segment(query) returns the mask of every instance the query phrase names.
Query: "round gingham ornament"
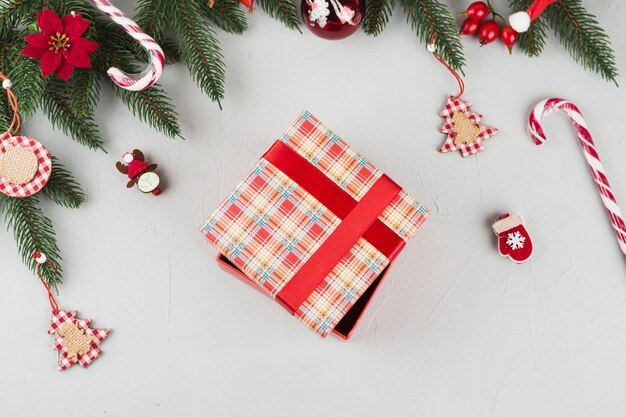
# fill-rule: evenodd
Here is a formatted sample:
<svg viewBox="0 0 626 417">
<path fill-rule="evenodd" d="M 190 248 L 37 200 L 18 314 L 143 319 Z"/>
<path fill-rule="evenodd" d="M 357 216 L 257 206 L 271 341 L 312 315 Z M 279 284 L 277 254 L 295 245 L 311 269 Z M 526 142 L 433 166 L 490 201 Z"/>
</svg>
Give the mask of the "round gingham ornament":
<svg viewBox="0 0 626 417">
<path fill-rule="evenodd" d="M 15 96 L 11 89 L 11 82 L 5 75 L 0 72 L 0 77 L 3 81 L 2 85 L 7 93 L 9 103 L 14 113 L 12 121 L 7 131 L 0 136 L 0 192 L 11 197 L 25 198 L 38 192 L 48 183 L 52 169 L 52 162 L 50 154 L 46 147 L 36 140 L 26 136 L 15 136 L 20 129 L 19 107 Z"/>
</svg>

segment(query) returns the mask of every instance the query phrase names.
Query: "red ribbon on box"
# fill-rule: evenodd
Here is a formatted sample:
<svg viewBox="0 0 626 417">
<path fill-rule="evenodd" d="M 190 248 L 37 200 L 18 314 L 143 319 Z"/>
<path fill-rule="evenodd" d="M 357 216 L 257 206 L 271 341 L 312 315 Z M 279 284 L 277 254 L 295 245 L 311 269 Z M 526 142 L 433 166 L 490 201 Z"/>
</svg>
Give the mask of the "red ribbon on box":
<svg viewBox="0 0 626 417">
<path fill-rule="evenodd" d="M 298 184 L 340 218 L 342 222 L 311 257 L 282 289 L 276 296 L 276 300 L 291 313 L 293 314 L 337 264 L 348 250 L 353 247 L 360 238 L 365 239 L 389 259 L 393 259 L 405 244 L 404 240 L 378 219 L 379 216 L 402 189 L 384 173 L 358 203 L 345 191 L 307 160 L 282 142 L 278 140 L 263 157 Z"/>
</svg>

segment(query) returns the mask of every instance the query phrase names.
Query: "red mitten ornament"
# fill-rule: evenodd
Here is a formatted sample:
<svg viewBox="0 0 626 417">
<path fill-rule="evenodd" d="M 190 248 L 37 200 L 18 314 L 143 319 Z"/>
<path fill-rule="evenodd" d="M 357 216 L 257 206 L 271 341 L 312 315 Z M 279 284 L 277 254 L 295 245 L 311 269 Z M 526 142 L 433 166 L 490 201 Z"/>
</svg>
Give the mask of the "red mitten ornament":
<svg viewBox="0 0 626 417">
<path fill-rule="evenodd" d="M 520 213 L 511 215 L 505 212 L 491 227 L 497 235 L 499 240 L 498 245 L 499 251 L 502 256 L 507 256 L 517 263 L 522 263 L 528 260 L 531 256 L 533 252 L 533 246 L 531 237 L 524 225 L 524 221 Z"/>
</svg>

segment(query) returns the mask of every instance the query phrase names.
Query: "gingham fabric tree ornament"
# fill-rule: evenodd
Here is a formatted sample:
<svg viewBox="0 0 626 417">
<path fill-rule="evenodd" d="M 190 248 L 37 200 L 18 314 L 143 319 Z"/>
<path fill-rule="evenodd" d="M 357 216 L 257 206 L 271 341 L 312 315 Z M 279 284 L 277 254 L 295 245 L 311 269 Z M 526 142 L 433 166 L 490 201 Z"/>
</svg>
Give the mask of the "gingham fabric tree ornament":
<svg viewBox="0 0 626 417">
<path fill-rule="evenodd" d="M 471 111 L 471 104 L 462 100 L 461 97 L 464 92 L 464 83 L 460 75 L 444 61 L 436 51 L 434 41 L 436 35 L 433 33 L 427 48 L 430 53 L 451 72 L 456 79 L 459 85 L 459 93 L 455 96 L 449 96 L 446 103 L 439 116 L 445 118 L 445 121 L 439 132 L 447 134 L 446 140 L 438 152 L 445 153 L 460 150 L 463 157 L 478 153 L 484 149 L 482 142 L 497 133 L 498 129 L 481 125 L 482 115 Z"/>
<path fill-rule="evenodd" d="M 32 138 L 25 136 L 16 136 L 21 126 L 18 102 L 11 88 L 13 83 L 0 71 L 0 77 L 3 81 L 2 85 L 7 94 L 9 104 L 13 112 L 13 119 L 7 131 L 0 135 L 0 192 L 11 197 L 25 198 L 38 192 L 46 185 L 50 177 L 52 169 L 52 160 L 49 152 L 41 143 Z"/>
<path fill-rule="evenodd" d="M 42 253 L 34 252 L 33 257 L 37 263 L 36 272 L 47 293 L 51 309 L 51 320 L 48 334 L 55 335 L 53 350 L 59 351 L 58 371 L 65 371 L 76 363 L 85 368 L 95 361 L 102 353 L 99 347 L 100 343 L 109 335 L 111 329 L 94 329 L 90 327 L 92 322 L 90 319 L 77 319 L 77 311 L 65 311 L 60 309 L 50 289 L 39 272 L 42 266 L 54 268 L 53 264 L 48 261 L 46 255 Z"/>
</svg>

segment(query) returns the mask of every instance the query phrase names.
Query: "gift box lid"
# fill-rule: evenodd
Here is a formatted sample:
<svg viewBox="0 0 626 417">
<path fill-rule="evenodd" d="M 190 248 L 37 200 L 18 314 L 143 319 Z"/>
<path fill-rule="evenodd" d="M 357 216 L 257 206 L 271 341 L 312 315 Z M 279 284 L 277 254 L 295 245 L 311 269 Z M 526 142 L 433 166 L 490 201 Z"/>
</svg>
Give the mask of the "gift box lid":
<svg viewBox="0 0 626 417">
<path fill-rule="evenodd" d="M 357 206 L 377 204 L 372 195 L 373 188 L 397 188 L 384 203 L 370 227 L 344 252 L 337 254 L 329 273 L 293 308 L 293 314 L 321 336 L 326 336 L 389 265 L 406 242 L 425 221 L 429 213 L 419 202 L 397 186 L 380 171 L 307 111 L 303 112 L 281 138 L 260 160 L 250 173 L 220 205 L 201 228 L 201 232 L 233 265 L 271 297 L 280 300 L 289 283 L 303 269 L 324 261 L 317 252 L 321 247 L 327 250 L 331 234 L 336 238 L 342 221 L 346 227 L 348 215 L 354 218 Z"/>
</svg>

